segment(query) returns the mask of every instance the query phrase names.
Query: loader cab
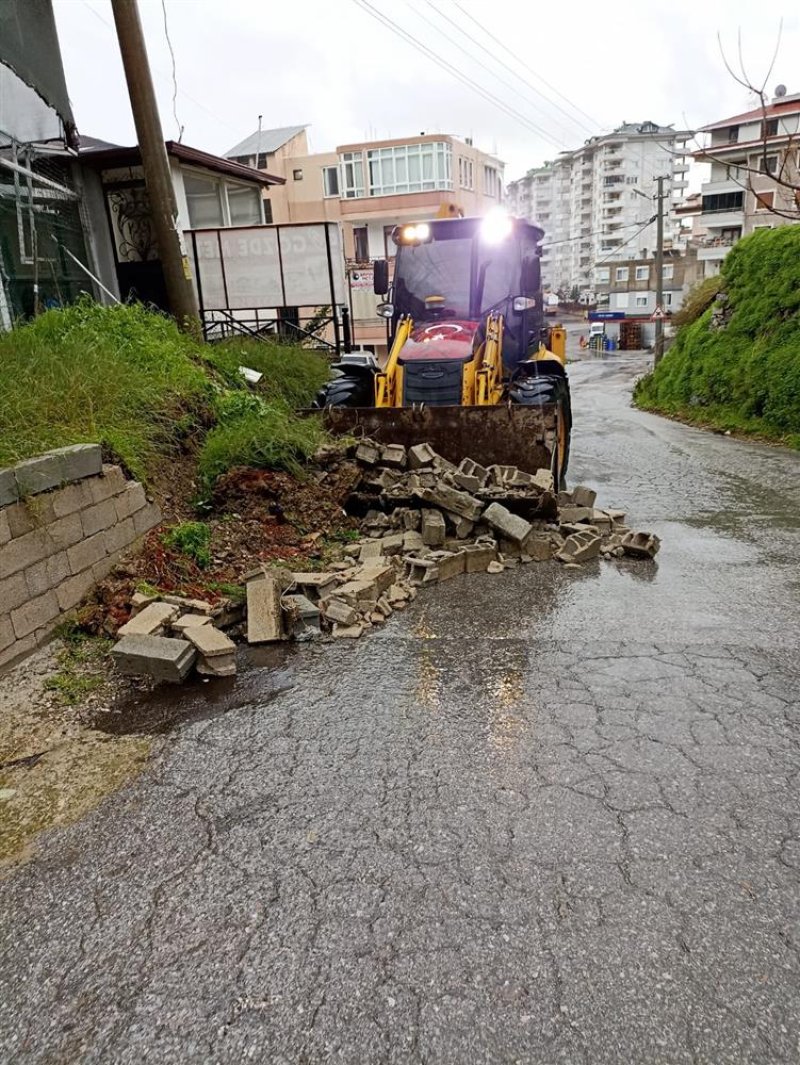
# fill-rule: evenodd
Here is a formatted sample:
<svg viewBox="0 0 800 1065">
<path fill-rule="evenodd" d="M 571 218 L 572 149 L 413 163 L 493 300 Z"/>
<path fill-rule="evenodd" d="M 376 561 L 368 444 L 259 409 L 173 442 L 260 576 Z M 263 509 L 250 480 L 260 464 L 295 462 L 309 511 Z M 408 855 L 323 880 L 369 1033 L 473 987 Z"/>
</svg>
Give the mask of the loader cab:
<svg viewBox="0 0 800 1065">
<path fill-rule="evenodd" d="M 544 230 L 500 212 L 480 218 L 448 218 L 397 226 L 391 236 L 397 247 L 393 285 L 389 288 L 386 262 L 375 263 L 375 291 L 387 298 L 378 311 L 391 320 L 390 345 L 401 320 L 410 317 L 423 340 L 458 340 L 468 345 L 466 349 L 453 343 L 445 345 L 446 354 L 463 361 L 478 340 L 490 310 L 503 315 L 505 322 L 503 357 L 508 371 L 527 358 L 532 346 L 538 345 L 544 323 L 541 289 L 540 244 Z"/>
</svg>

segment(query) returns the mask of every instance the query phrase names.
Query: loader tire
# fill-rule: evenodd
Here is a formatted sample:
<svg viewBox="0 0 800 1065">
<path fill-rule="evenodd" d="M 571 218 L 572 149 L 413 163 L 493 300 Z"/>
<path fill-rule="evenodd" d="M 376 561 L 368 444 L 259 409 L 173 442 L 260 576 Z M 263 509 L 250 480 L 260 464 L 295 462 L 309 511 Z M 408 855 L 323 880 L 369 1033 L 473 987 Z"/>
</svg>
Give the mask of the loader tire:
<svg viewBox="0 0 800 1065">
<path fill-rule="evenodd" d="M 560 490 L 566 490 L 566 476 L 569 464 L 572 421 L 569 383 L 566 377 L 560 374 L 538 374 L 530 376 L 524 376 L 512 382 L 509 389 L 509 397 L 511 402 L 529 406 L 555 406 L 558 412 L 558 435 L 557 446 L 554 450 L 551 468 L 554 474 L 554 480 Z"/>
<path fill-rule="evenodd" d="M 374 405 L 374 380 L 372 376 L 345 374 L 330 381 L 319 391 L 312 405 L 319 410 L 329 406 L 340 407 L 370 407 Z"/>
</svg>

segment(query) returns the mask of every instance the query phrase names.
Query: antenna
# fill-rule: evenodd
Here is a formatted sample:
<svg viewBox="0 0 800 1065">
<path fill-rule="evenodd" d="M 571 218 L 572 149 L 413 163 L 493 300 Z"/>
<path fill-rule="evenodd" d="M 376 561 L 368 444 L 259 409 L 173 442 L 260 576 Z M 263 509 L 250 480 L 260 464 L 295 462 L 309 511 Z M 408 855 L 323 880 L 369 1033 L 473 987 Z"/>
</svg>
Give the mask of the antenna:
<svg viewBox="0 0 800 1065">
<path fill-rule="evenodd" d="M 785 84 L 781 83 L 782 84 L 777 85 L 774 91 L 775 98 L 781 98 L 786 96 L 787 92 L 787 88 Z"/>
<path fill-rule="evenodd" d="M 259 113 L 258 118 L 257 152 L 256 155 L 256 169 L 260 169 L 261 142 L 262 126 L 262 120 L 263 116 Z"/>
</svg>

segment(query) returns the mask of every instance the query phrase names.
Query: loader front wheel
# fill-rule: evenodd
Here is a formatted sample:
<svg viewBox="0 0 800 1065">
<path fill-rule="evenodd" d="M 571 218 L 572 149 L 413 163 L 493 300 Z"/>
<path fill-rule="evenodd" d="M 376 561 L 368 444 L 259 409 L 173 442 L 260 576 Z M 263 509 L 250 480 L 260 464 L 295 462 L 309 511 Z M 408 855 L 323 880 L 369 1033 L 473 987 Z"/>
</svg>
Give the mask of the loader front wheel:
<svg viewBox="0 0 800 1065">
<path fill-rule="evenodd" d="M 569 463 L 572 421 L 569 382 L 564 374 L 522 374 L 510 383 L 509 397 L 512 402 L 529 406 L 556 407 L 557 415 L 556 440 L 554 442 L 551 466 L 557 488 L 563 491 L 566 487 L 566 475 Z"/>
<path fill-rule="evenodd" d="M 364 374 L 344 374 L 333 379 L 320 389 L 313 403 L 314 408 L 323 409 L 328 406 L 341 407 L 370 407 L 374 405 L 374 376 Z"/>
</svg>

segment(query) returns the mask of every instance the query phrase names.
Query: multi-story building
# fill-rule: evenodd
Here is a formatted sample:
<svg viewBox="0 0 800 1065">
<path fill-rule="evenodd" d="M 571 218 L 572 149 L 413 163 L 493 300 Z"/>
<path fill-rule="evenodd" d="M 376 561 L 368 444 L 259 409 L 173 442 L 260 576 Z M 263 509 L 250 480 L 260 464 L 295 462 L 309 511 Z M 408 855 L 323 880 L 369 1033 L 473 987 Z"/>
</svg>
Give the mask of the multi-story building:
<svg viewBox="0 0 800 1065">
<path fill-rule="evenodd" d="M 627 260 L 624 264 L 617 261 L 595 266 L 593 276 L 593 290 L 600 308 L 614 312 L 624 312 L 626 316 L 649 318 L 657 308 L 657 278 L 655 261 L 653 256 L 647 258 Z M 681 251 L 674 249 L 665 251 L 662 267 L 663 312 L 667 315 L 679 309 L 685 295 L 697 280 L 697 251 L 693 246 Z"/>
<path fill-rule="evenodd" d="M 800 149 L 798 145 L 798 132 L 800 128 L 800 93 L 788 96 L 781 85 L 768 105 L 712 123 L 700 131 L 708 135 L 708 145 L 693 154 L 697 160 L 710 164 L 710 178 L 701 188 L 702 199 L 699 222 L 707 231 L 698 253 L 704 276 L 713 276 L 719 272 L 722 260 L 736 241 L 757 229 L 800 222 Z"/>
<path fill-rule="evenodd" d="M 429 218 L 451 209 L 468 216 L 481 215 L 503 200 L 504 165 L 499 159 L 474 147 L 471 140 L 444 134 L 422 134 L 412 137 L 341 145 L 331 152 L 309 153 L 304 126 L 256 133 L 229 152 L 227 157 L 261 163 L 269 172 L 286 178 L 284 187 L 269 191 L 272 221 L 279 222 L 340 221 L 351 280 L 351 301 L 355 343 L 382 352 L 386 342 L 385 322 L 376 315 L 369 270 L 374 259 L 394 259 L 393 228 L 405 221 Z M 255 159 L 260 138 L 262 157 Z M 273 146 L 273 154 L 267 153 L 264 145 Z"/>
<path fill-rule="evenodd" d="M 546 236 L 543 252 L 543 279 L 547 285 L 567 294 L 576 290 L 585 296 L 591 291 L 594 264 L 603 259 L 609 261 L 646 258 L 655 241 L 655 228 L 645 225 L 654 212 L 654 206 L 645 202 L 655 195 L 657 177 L 664 176 L 669 206 L 665 216 L 665 247 L 678 246 L 682 227 L 673 209 L 681 203 L 687 183 L 686 144 L 692 133 L 646 122 L 637 124 L 626 122 L 609 134 L 589 138 L 579 149 L 562 153 L 556 160 L 532 171 L 508 188 L 510 209 L 544 227 Z"/>
</svg>

